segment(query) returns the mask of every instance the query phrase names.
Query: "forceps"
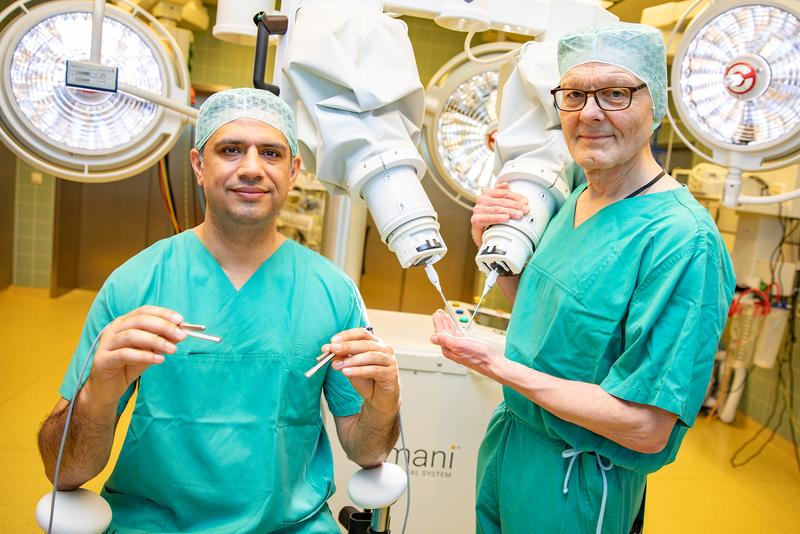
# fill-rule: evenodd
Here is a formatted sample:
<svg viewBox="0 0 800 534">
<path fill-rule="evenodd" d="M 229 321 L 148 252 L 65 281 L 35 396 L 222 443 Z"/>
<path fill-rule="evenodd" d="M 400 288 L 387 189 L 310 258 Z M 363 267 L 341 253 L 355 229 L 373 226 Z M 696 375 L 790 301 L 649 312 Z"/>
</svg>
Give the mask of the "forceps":
<svg viewBox="0 0 800 534">
<path fill-rule="evenodd" d="M 304 374 L 306 378 L 310 378 L 314 374 L 326 364 L 335 356 L 333 352 L 329 351 L 320 355 L 316 359 L 318 363 L 308 370 Z M 369 326 L 362 327 L 370 333 L 373 333 L 373 327 Z"/>
<path fill-rule="evenodd" d="M 209 334 L 200 333 L 206 329 L 206 325 L 200 325 L 188 323 L 184 323 L 179 324 L 179 328 L 185 332 L 188 336 L 213 342 L 217 343 L 221 342 L 222 338 L 218 336 Z"/>
</svg>

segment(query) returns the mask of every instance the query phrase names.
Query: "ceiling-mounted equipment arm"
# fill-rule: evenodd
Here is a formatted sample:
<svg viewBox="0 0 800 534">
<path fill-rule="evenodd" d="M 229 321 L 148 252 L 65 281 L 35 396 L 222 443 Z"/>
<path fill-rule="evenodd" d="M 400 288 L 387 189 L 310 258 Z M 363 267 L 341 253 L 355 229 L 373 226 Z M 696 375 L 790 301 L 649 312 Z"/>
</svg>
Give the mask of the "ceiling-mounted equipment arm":
<svg viewBox="0 0 800 534">
<path fill-rule="evenodd" d="M 265 82 L 266 69 L 269 39 L 269 35 L 285 35 L 288 29 L 288 17 L 281 15 L 268 15 L 263 12 L 259 12 L 254 17 L 253 21 L 257 27 L 253 80 L 254 87 L 260 89 L 269 91 L 278 97 L 280 94 L 280 88 L 276 85 L 270 84 Z"/>
<path fill-rule="evenodd" d="M 92 31 L 92 35 L 90 49 L 90 61 L 99 64 L 101 59 L 101 50 L 103 23 L 105 11 L 105 0 L 94 0 L 93 8 Z"/>
</svg>

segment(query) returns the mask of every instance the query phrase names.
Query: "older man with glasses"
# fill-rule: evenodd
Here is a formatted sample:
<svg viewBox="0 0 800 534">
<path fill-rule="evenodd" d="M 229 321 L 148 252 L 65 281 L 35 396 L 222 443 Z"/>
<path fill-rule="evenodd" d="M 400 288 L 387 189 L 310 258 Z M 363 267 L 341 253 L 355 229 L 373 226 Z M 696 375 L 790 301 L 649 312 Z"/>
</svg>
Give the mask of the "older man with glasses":
<svg viewBox="0 0 800 534">
<path fill-rule="evenodd" d="M 569 151 L 588 179 L 564 203 L 521 276 L 501 279 L 501 288 L 514 304 L 504 356 L 487 344 L 459 334 L 447 316 L 438 311 L 434 318 L 437 331 L 433 338 L 447 356 L 504 385 L 504 401 L 495 411 L 479 454 L 477 498 L 477 531 L 483 533 L 629 533 L 642 508 L 646 476 L 674 460 L 684 436 L 700 408 L 734 288 L 731 261 L 710 215 L 681 185 L 665 173 L 651 153 L 648 140 L 664 116 L 667 103 L 665 50 L 660 32 L 644 25 L 618 23 L 574 32 L 563 37 L 557 47 L 561 84 L 552 91 Z M 485 226 L 502 222 L 528 210 L 524 198 L 500 186 L 479 197 L 472 219 L 472 234 L 478 246 Z"/>
</svg>

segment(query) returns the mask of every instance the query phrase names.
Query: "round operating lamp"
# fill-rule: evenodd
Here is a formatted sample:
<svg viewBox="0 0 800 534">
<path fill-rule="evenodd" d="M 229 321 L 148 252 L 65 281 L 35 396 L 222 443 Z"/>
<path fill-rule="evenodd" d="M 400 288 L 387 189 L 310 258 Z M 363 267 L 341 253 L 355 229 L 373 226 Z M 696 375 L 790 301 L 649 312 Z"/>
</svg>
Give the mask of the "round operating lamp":
<svg viewBox="0 0 800 534">
<path fill-rule="evenodd" d="M 0 36 L 0 139 L 21 158 L 37 168 L 61 178 L 85 182 L 104 182 L 125 178 L 146 170 L 164 156 L 174 144 L 187 119 L 153 102 L 122 91 L 108 92 L 70 87 L 66 84 L 66 61 L 87 61 L 90 57 L 93 17 L 93 3 L 88 1 L 58 0 L 26 8 L 26 1 L 16 2 L 0 13 L 0 24 L 8 21 Z M 134 10 L 134 15 L 108 4 L 104 10 L 100 63 L 119 68 L 118 83 L 142 90 L 171 101 L 187 104 L 189 96 L 189 79 L 185 63 L 167 30 L 143 10 Z"/>
<path fill-rule="evenodd" d="M 718 0 L 709 4 L 688 26 L 676 51 L 672 67 L 671 91 L 675 107 L 685 127 L 702 143 L 713 151 L 712 160 L 733 170 L 757 170 L 767 160 L 787 156 L 800 148 L 800 4 L 795 0 L 762 0 L 756 1 Z M 738 190 L 728 198 L 738 197 Z"/>
<path fill-rule="evenodd" d="M 426 114 L 424 126 L 424 151 L 432 180 L 454 201 L 470 210 L 480 191 L 492 184 L 494 160 L 494 138 L 497 131 L 497 99 L 499 83 L 498 64 L 479 64 L 470 61 L 464 52 L 453 58 L 440 68 L 426 87 Z M 472 48 L 473 55 L 484 59 L 502 55 L 519 47 L 517 43 L 489 43 Z"/>
</svg>

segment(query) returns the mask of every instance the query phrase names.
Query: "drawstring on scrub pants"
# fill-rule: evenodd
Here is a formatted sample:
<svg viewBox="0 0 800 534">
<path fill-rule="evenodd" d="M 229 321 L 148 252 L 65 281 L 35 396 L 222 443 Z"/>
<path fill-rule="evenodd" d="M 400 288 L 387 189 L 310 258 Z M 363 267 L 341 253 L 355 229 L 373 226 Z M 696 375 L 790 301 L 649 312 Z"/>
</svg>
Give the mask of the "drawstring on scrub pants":
<svg viewBox="0 0 800 534">
<path fill-rule="evenodd" d="M 595 456 L 601 473 L 603 484 L 603 491 L 600 511 L 597 524 L 596 534 L 601 534 L 608 492 L 608 488 L 606 472 L 613 468 L 614 464 L 609 460 L 608 466 L 604 464 L 599 454 Z M 569 490 L 569 480 L 573 466 L 577 458 L 587 451 L 582 451 L 572 448 L 562 451 L 562 458 L 569 459 L 569 463 L 563 485 L 563 493 L 567 494 Z"/>
</svg>

